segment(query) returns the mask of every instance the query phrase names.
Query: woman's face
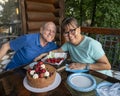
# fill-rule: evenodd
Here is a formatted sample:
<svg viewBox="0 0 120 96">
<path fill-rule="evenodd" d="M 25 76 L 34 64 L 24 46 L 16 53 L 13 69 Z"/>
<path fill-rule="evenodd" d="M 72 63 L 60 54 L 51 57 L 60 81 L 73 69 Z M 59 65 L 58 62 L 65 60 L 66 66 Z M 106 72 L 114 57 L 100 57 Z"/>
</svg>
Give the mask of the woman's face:
<svg viewBox="0 0 120 96">
<path fill-rule="evenodd" d="M 79 40 L 80 40 L 81 36 L 80 31 L 81 33 L 80 28 L 79 28 L 74 25 L 75 26 L 71 25 L 68 25 L 70 26 L 66 26 L 64 32 L 64 36 L 66 40 L 67 41 L 68 41 L 73 44 L 76 45 Z"/>
<path fill-rule="evenodd" d="M 45 27 L 41 29 L 41 34 L 43 38 L 46 42 L 52 42 L 54 40 L 56 33 L 56 27 L 54 23 L 50 22 L 48 23 L 44 26 Z"/>
</svg>

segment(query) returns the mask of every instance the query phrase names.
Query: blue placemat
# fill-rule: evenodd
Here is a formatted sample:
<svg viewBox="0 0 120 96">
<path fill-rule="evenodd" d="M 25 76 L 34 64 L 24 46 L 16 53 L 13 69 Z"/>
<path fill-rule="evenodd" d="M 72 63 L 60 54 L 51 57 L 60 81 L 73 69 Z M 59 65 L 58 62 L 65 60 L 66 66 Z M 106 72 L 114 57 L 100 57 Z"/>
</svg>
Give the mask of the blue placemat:
<svg viewBox="0 0 120 96">
<path fill-rule="evenodd" d="M 66 69 L 64 70 L 71 72 L 77 72 L 75 73 L 80 72 L 78 73 L 82 72 L 86 72 L 89 71 L 85 69 L 83 70 L 71 69 L 68 67 L 70 65 L 66 64 Z"/>
</svg>

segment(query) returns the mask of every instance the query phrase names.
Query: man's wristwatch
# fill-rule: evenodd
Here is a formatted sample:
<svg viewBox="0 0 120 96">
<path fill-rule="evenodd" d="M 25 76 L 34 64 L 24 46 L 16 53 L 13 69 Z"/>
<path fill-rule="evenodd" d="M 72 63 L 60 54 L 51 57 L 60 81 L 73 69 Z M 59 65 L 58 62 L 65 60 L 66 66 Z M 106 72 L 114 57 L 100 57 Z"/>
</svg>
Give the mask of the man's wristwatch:
<svg viewBox="0 0 120 96">
<path fill-rule="evenodd" d="M 89 70 L 90 68 L 90 64 L 86 64 L 86 68 L 84 69 Z"/>
</svg>

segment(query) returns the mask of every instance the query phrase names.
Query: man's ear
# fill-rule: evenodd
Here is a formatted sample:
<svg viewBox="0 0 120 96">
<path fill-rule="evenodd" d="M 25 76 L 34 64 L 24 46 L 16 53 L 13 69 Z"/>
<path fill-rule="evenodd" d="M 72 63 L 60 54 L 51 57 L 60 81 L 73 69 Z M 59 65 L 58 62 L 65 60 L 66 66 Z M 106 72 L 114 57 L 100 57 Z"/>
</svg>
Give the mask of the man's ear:
<svg viewBox="0 0 120 96">
<path fill-rule="evenodd" d="M 40 32 L 42 35 L 43 31 L 43 27 L 40 27 Z"/>
</svg>

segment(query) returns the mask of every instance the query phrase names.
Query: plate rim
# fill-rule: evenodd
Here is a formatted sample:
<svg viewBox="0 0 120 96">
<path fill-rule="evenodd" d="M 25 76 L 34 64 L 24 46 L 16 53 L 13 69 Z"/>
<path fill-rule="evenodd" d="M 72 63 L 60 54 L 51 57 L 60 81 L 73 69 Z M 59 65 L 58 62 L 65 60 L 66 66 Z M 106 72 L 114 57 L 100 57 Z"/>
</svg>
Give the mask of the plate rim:
<svg viewBox="0 0 120 96">
<path fill-rule="evenodd" d="M 111 86 L 113 83 L 105 81 L 104 82 L 100 82 L 97 86 L 96 89 L 100 89 L 99 88 L 106 85 Z"/>
<path fill-rule="evenodd" d="M 61 79 L 61 75 L 59 73 L 56 73 L 55 81 L 53 82 L 53 84 L 50 85 L 51 86 L 45 87 L 45 88 L 34 88 L 34 87 L 32 87 L 27 83 L 27 77 L 25 76 L 25 78 L 23 79 L 23 84 L 26 89 L 28 90 L 35 93 L 42 93 L 42 92 L 47 92 L 52 90 L 56 88 L 60 85 L 62 79 Z M 50 89 L 50 87 L 53 87 Z M 55 86 L 54 85 L 55 85 Z M 53 86 L 54 86 L 54 87 Z M 30 89 L 31 88 L 31 89 Z"/>
<path fill-rule="evenodd" d="M 84 73 L 74 73 L 70 75 L 69 75 L 67 79 L 67 82 L 69 86 L 78 91 L 84 92 L 88 92 L 94 90 L 96 87 L 96 81 L 92 76 L 92 75 Z M 83 76 L 87 77 L 91 80 L 93 84 L 89 87 L 85 88 L 78 87 L 74 85 L 73 86 L 73 82 L 72 84 L 70 80 L 73 78 L 71 77 L 75 77 L 73 76 Z"/>
<path fill-rule="evenodd" d="M 99 87 L 106 86 L 112 86 L 113 84 L 113 83 L 106 81 L 102 82 L 100 82 L 96 87 L 96 95 L 99 96 L 99 92 L 97 91 L 101 88 Z"/>
</svg>

